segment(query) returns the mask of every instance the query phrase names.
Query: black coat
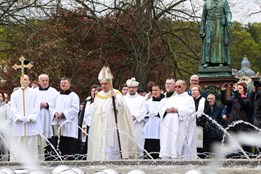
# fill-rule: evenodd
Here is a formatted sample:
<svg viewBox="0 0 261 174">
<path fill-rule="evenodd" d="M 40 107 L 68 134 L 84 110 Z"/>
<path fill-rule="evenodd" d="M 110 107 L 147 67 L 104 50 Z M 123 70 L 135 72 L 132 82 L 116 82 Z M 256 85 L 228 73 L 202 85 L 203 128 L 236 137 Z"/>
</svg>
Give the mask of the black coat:
<svg viewBox="0 0 261 174">
<path fill-rule="evenodd" d="M 226 105 L 231 111 L 230 112 L 229 121 L 228 119 L 228 124 L 232 124 L 233 122 L 241 120 L 248 123 L 252 123 L 252 117 L 250 104 L 250 100 L 248 98 L 244 98 L 237 92 L 239 91 L 234 91 L 234 97 L 230 97 L 232 98 L 230 100 L 226 100 L 225 93 L 225 91 L 221 91 L 221 100 L 222 104 Z M 230 129 L 232 129 L 238 131 L 243 130 L 247 130 L 251 127 L 246 124 L 242 123 L 243 124 L 238 124 L 235 126 Z"/>
<path fill-rule="evenodd" d="M 255 126 L 258 126 L 256 127 L 261 128 L 261 89 L 257 90 L 257 91 L 252 93 L 250 97 L 251 102 L 253 107 L 254 121 Z"/>
<path fill-rule="evenodd" d="M 213 107 L 211 108 L 213 108 L 211 114 L 211 118 L 216 121 L 219 125 L 219 126 L 217 125 L 211 121 L 210 120 L 205 124 L 210 125 L 205 129 L 207 129 L 206 131 L 208 135 L 209 135 L 212 140 L 221 141 L 223 137 L 223 132 L 221 128 L 218 126 L 224 127 L 223 126 L 224 124 L 224 120 L 222 118 L 222 112 L 223 108 L 220 106 L 219 106 L 215 103 Z"/>
</svg>

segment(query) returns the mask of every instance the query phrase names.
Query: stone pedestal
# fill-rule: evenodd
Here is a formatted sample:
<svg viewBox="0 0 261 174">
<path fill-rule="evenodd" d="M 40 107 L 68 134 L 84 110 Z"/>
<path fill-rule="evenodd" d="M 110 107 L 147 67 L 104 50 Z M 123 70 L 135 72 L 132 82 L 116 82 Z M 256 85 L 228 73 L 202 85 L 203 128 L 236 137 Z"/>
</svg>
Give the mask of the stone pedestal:
<svg viewBox="0 0 261 174">
<path fill-rule="evenodd" d="M 215 66 L 213 67 L 205 67 L 207 68 L 200 67 L 198 71 L 198 73 L 200 80 L 200 84 L 203 88 L 207 86 L 219 86 L 219 87 L 226 82 L 230 83 L 234 83 L 238 81 L 237 80 L 232 74 L 232 71 L 230 67 L 228 66 Z"/>
<path fill-rule="evenodd" d="M 239 80 L 232 75 L 232 69 L 228 66 L 213 66 L 215 67 L 210 67 L 202 68 L 204 67 L 199 67 L 198 74 L 200 82 L 200 86 L 208 93 L 206 94 L 213 94 L 216 96 L 216 100 L 219 105 L 220 103 L 220 96 L 221 86 L 225 83 L 235 83 Z"/>
<path fill-rule="evenodd" d="M 213 66 L 202 68 L 204 67 L 200 66 L 198 71 L 199 77 L 231 77 L 232 75 L 232 69 L 228 66 Z"/>
</svg>

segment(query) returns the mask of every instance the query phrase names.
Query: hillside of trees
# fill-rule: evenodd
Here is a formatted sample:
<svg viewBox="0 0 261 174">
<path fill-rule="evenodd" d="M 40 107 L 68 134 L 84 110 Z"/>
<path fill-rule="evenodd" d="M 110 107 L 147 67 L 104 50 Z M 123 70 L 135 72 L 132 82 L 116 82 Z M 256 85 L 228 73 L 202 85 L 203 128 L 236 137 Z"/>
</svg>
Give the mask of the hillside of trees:
<svg viewBox="0 0 261 174">
<path fill-rule="evenodd" d="M 14 87 L 19 85 L 19 81 L 20 71 L 15 71 L 11 67 L 14 63 L 18 64 L 21 54 L 35 66 L 28 72 L 32 80 L 37 80 L 37 76 L 41 73 L 49 73 L 51 85 L 57 88 L 59 87 L 59 81 L 62 76 L 69 76 L 72 80 L 74 89 L 83 99 L 88 95 L 90 86 L 98 83 L 97 77 L 102 66 L 109 66 L 114 74 L 114 87 L 119 88 L 128 78 L 135 77 L 140 83 L 141 87 L 146 88 L 147 81 L 153 81 L 163 84 L 166 78 L 171 77 L 186 79 L 192 74 L 197 73 L 200 62 L 201 47 L 202 41 L 198 36 L 199 28 L 199 23 L 196 16 L 190 16 L 183 11 L 183 17 L 177 16 L 177 12 L 167 13 L 172 11 L 162 11 L 156 10 L 151 1 L 144 1 L 142 5 L 137 3 L 133 5 L 127 4 L 121 4 L 121 6 L 113 9 L 111 13 L 99 16 L 82 4 L 83 8 L 79 8 L 70 10 L 62 8 L 52 9 L 48 17 L 42 18 L 21 18 L 16 21 L 12 20 L 8 22 L 6 18 L 0 17 L 0 46 L 1 68 L 0 77 L 6 80 L 6 83 L 2 84 L 1 89 L 10 93 Z M 251 68 L 256 72 L 261 72 L 261 23 L 253 23 L 246 26 L 235 21 L 231 30 L 232 37 L 231 50 L 231 68 L 240 69 L 240 65 L 244 56 L 247 56 L 251 64 Z M 172 5 L 172 10 L 176 8 Z M 2 67 L 6 67 L 6 72 Z"/>
</svg>

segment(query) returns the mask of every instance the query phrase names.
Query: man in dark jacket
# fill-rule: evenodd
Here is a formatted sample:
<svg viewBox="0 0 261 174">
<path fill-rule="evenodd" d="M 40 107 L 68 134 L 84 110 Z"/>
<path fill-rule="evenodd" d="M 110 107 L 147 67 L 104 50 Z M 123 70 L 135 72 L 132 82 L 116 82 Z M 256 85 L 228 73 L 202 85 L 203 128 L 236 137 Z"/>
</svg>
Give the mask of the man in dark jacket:
<svg viewBox="0 0 261 174">
<path fill-rule="evenodd" d="M 250 98 L 253 108 L 254 122 L 255 126 L 258 126 L 256 127 L 261 128 L 261 81 L 254 81 L 254 87 L 253 91 L 250 96 Z"/>
<path fill-rule="evenodd" d="M 207 134 L 209 134 L 205 137 L 207 137 L 208 145 L 209 145 L 208 148 L 211 152 L 211 149 L 210 149 L 213 144 L 213 143 L 217 143 L 222 141 L 223 135 L 223 131 L 221 130 L 224 120 L 223 122 L 222 116 L 222 112 L 223 108 L 220 106 L 216 104 L 216 99 L 215 95 L 211 94 L 210 93 L 207 97 L 207 99 L 211 108 L 211 115 L 210 115 L 213 120 L 213 121 L 210 121 L 207 125 L 208 125 L 207 128 L 208 129 Z M 214 121 L 216 121 L 218 124 L 218 125 L 213 122 Z"/>
</svg>

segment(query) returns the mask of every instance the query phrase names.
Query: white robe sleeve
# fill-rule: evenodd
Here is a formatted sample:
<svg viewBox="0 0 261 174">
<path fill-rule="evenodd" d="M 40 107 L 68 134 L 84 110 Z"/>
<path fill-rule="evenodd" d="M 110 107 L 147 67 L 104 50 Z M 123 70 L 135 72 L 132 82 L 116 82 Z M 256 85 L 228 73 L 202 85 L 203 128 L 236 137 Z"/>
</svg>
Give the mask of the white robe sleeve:
<svg viewBox="0 0 261 174">
<path fill-rule="evenodd" d="M 75 116 L 78 116 L 79 109 L 80 103 L 79 97 L 74 93 L 70 94 L 72 95 L 72 100 L 71 104 L 72 103 L 71 107 L 63 111 L 64 115 L 67 120 L 73 120 Z"/>
<path fill-rule="evenodd" d="M 56 122 L 55 118 L 55 114 L 58 110 L 56 108 L 56 100 L 59 94 L 58 90 L 53 97 L 52 100 L 51 105 L 52 105 L 50 109 L 49 107 L 49 110 L 51 118 L 52 121 Z"/>
<path fill-rule="evenodd" d="M 52 87 L 53 91 L 51 93 L 52 97 L 50 97 L 50 98 L 47 102 L 49 106 L 49 108 L 48 108 L 51 118 L 51 120 L 54 116 L 55 112 L 55 101 L 56 97 L 58 94 L 57 90 L 53 88 Z"/>
<path fill-rule="evenodd" d="M 19 91 L 15 91 L 11 96 L 11 109 L 14 122 L 17 122 L 18 120 L 22 120 L 23 116 L 24 115 L 21 115 L 18 109 L 18 106 L 16 106 L 16 100 L 18 100 L 17 93 Z"/>
<path fill-rule="evenodd" d="M 187 118 L 188 117 L 193 114 L 195 113 L 195 106 L 194 101 L 192 97 L 189 97 L 187 100 L 186 104 L 184 105 L 186 106 L 182 106 L 178 107 L 178 112 L 179 120 L 186 120 Z"/>
<path fill-rule="evenodd" d="M 164 115 L 166 111 L 166 110 L 168 107 L 166 103 L 166 99 L 164 97 L 160 102 L 160 103 L 162 107 L 159 109 L 159 114 L 162 121 L 164 116 Z"/>
<path fill-rule="evenodd" d="M 145 121 L 144 120 L 144 115 L 146 114 L 146 110 L 141 109 L 137 114 L 138 115 L 135 115 L 137 122 Z M 144 101 L 142 103 L 142 107 L 140 108 L 144 108 L 145 107 L 145 103 L 146 101 L 144 97 Z"/>
<path fill-rule="evenodd" d="M 35 96 L 34 100 L 32 104 L 33 104 L 33 110 L 28 116 L 29 119 L 36 121 L 40 111 L 40 96 L 39 95 L 35 95 Z"/>
<path fill-rule="evenodd" d="M 93 107 L 93 103 L 89 105 L 86 105 L 84 116 L 84 121 L 87 126 L 90 126 L 91 124 L 92 116 L 94 111 Z"/>
<path fill-rule="evenodd" d="M 142 114 L 144 120 L 146 118 L 144 117 L 149 117 L 150 116 L 149 112 L 148 101 L 144 103 L 146 104 L 143 105 L 142 111 L 143 115 Z"/>
<path fill-rule="evenodd" d="M 12 122 L 13 117 L 12 119 L 12 113 L 11 108 L 7 103 L 6 105 L 6 116 L 5 120 L 7 124 L 11 124 Z"/>
</svg>

